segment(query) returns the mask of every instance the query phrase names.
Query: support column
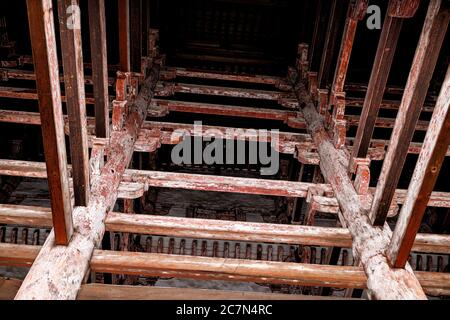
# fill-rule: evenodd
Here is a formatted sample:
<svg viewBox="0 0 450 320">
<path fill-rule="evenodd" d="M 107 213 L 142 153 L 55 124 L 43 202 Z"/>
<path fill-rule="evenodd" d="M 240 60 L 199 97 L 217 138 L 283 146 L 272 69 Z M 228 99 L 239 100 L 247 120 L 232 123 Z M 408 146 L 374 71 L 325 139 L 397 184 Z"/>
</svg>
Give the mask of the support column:
<svg viewBox="0 0 450 320">
<path fill-rule="evenodd" d="M 75 28 L 69 28 L 67 22 L 67 9 L 72 6 L 79 6 L 79 0 L 58 0 L 58 7 L 59 23 L 61 39 L 61 47 L 65 88 L 66 103 L 69 121 L 69 132 L 74 192 L 75 206 L 87 206 L 89 202 L 90 188 L 89 156 L 87 126 L 85 94 L 85 84 L 83 60 L 81 32 L 81 23 L 79 15 L 75 15 Z"/>
<path fill-rule="evenodd" d="M 73 233 L 72 206 L 69 185 L 63 116 L 61 99 L 57 52 L 53 15 L 52 0 L 27 0 L 27 7 L 34 65 L 37 77 L 36 81 L 39 100 L 39 108 L 41 117 L 44 148 L 47 168 L 54 228 L 54 242 L 58 245 L 68 245 Z"/>
</svg>

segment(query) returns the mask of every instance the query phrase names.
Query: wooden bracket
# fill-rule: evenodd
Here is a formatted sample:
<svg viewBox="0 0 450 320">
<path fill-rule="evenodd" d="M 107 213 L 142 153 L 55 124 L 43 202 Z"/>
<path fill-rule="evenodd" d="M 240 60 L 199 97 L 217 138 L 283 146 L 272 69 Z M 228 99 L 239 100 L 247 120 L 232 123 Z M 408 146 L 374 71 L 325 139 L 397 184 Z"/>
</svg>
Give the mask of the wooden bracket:
<svg viewBox="0 0 450 320">
<path fill-rule="evenodd" d="M 122 130 L 124 122 L 125 122 L 126 116 L 128 113 L 128 101 L 120 101 L 114 100 L 112 103 L 113 107 L 112 120 L 112 127 L 114 131 L 118 131 Z"/>
<path fill-rule="evenodd" d="M 309 45 L 304 43 L 300 43 L 298 47 L 298 55 L 296 65 L 298 71 L 300 76 L 300 79 L 305 80 L 307 79 L 308 73 L 309 64 L 308 57 Z"/>
<path fill-rule="evenodd" d="M 318 89 L 318 112 L 323 116 L 325 116 L 328 112 L 328 97 L 329 91 L 325 89 Z"/>
<path fill-rule="evenodd" d="M 314 102 L 317 102 L 318 96 L 318 73 L 316 72 L 308 72 L 308 87 L 310 95 Z"/>
<path fill-rule="evenodd" d="M 371 160 L 368 158 L 352 158 L 350 168 L 351 166 L 351 173 L 354 173 L 356 176 L 353 184 L 358 195 L 367 195 L 369 191 L 370 177 L 371 179 L 370 172 L 370 166 Z"/>
</svg>

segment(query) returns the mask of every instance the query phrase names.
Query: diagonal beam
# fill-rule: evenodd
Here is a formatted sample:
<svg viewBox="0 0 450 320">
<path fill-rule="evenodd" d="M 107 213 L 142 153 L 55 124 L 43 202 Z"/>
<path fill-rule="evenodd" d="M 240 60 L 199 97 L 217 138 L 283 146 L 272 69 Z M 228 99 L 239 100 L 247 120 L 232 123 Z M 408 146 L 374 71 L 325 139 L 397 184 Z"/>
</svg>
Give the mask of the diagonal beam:
<svg viewBox="0 0 450 320">
<path fill-rule="evenodd" d="M 308 125 L 308 130 L 317 146 L 320 159 L 320 168 L 327 182 L 331 184 L 341 209 L 342 223 L 346 225 L 353 238 L 353 253 L 356 259 L 360 260 L 368 279 L 367 285 L 370 296 L 374 299 L 427 299 L 410 266 L 405 269 L 391 270 L 384 253 L 390 243 L 391 232 L 388 226 L 381 228 L 376 228 L 371 225 L 367 213 L 365 201 L 356 193 L 347 171 L 349 159 L 345 152 L 335 148 L 324 126 L 324 119 L 317 111 L 304 85 L 300 82 L 296 89 L 305 119 Z"/>
<path fill-rule="evenodd" d="M 445 4 L 440 0 L 431 0 L 429 6 L 427 14 L 408 80 L 405 91 L 396 121 L 389 148 L 385 158 L 371 210 L 370 215 L 371 220 L 374 225 L 379 226 L 384 225 L 391 202 L 396 188 L 398 184 L 408 151 L 408 146 L 412 139 L 421 111 L 421 107 L 424 103 L 431 79 L 435 68 L 448 26 L 450 17 L 449 11 Z"/>
<path fill-rule="evenodd" d="M 31 41 L 36 73 L 39 75 L 36 80 L 39 102 L 39 108 L 41 116 L 43 140 L 46 161 L 47 171 L 53 173 L 48 176 L 48 180 L 51 197 L 51 203 L 53 215 L 54 235 L 54 243 L 60 245 L 67 245 L 71 238 L 73 231 L 72 207 L 70 194 L 65 141 L 64 125 L 60 89 L 57 50 L 54 26 L 52 0 L 27 0 L 27 6 Z"/>
<path fill-rule="evenodd" d="M 430 197 L 439 174 L 450 140 L 450 66 L 444 81 L 442 87 L 431 122 L 429 131 L 427 133 L 409 188 L 405 203 L 402 208 L 393 236 L 388 252 L 388 256 L 391 263 L 394 267 L 403 268 L 407 262 L 413 243 L 418 231 Z"/>
<path fill-rule="evenodd" d="M 123 175 L 131 160 L 134 148 L 140 129 L 146 117 L 148 107 L 153 96 L 153 92 L 159 78 L 160 62 L 156 62 L 153 67 L 148 78 L 142 84 L 140 93 L 130 107 L 126 121 L 122 130 L 111 133 L 109 160 L 102 169 L 99 175 L 93 178 L 91 190 L 91 199 L 88 207 L 78 207 L 74 213 L 74 219 L 75 231 L 71 241 L 67 247 L 55 246 L 54 232 L 51 233 L 24 281 L 16 297 L 17 300 L 26 300 L 35 299 L 48 300 L 75 299 L 88 269 L 90 260 L 94 250 L 101 242 L 105 229 L 104 221 L 107 214 L 113 207 L 117 199 L 118 190 Z"/>
<path fill-rule="evenodd" d="M 65 83 L 65 93 L 67 97 L 67 106 L 70 132 L 69 132 L 71 156 L 73 171 L 73 178 L 75 206 L 85 206 L 89 203 L 90 185 L 89 158 L 85 95 L 83 61 L 81 31 L 79 28 L 68 28 L 66 11 L 70 6 L 79 6 L 79 0 L 58 0 L 58 7 L 59 23 L 61 38 L 61 46 L 63 67 Z M 80 19 L 79 16 L 74 19 Z M 76 22 L 81 24 L 81 21 Z"/>
</svg>

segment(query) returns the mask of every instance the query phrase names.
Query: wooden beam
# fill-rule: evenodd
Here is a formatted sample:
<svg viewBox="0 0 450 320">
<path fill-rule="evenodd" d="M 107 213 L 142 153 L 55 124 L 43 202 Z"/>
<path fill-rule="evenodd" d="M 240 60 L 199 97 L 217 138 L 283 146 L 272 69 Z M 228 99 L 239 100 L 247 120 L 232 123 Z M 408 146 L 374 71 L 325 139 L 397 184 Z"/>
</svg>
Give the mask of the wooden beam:
<svg viewBox="0 0 450 320">
<path fill-rule="evenodd" d="M 442 87 L 431 122 L 430 128 L 425 138 L 423 148 L 420 154 L 409 188 L 405 203 L 402 207 L 394 232 L 388 252 L 388 257 L 391 263 L 394 267 L 403 268 L 408 260 L 412 245 L 419 229 L 430 197 L 438 177 L 448 147 L 450 143 L 450 66 L 444 81 Z"/>
<path fill-rule="evenodd" d="M 68 245 L 73 232 L 72 209 L 69 187 L 63 116 L 60 89 L 57 50 L 54 26 L 52 0 L 27 0 L 27 5 L 31 42 L 33 50 L 33 57 L 37 78 L 37 87 L 39 98 L 39 107 L 42 123 L 42 130 L 47 172 L 51 172 L 48 178 L 53 216 L 53 222 L 55 233 L 55 244 L 62 245 Z"/>
<path fill-rule="evenodd" d="M 431 0 L 408 80 L 402 102 L 397 117 L 395 126 L 384 162 L 372 205 L 370 216 L 372 223 L 377 226 L 384 225 L 389 208 L 401 175 L 408 151 L 408 146 L 412 139 L 421 111 L 421 107 L 425 100 L 429 86 L 445 36 L 449 22 L 450 14 L 446 4 L 439 0 Z"/>
<path fill-rule="evenodd" d="M 206 95 L 253 99 L 279 101 L 283 99 L 293 99 L 294 97 L 291 93 L 263 90 L 259 90 L 236 88 L 212 86 L 198 85 L 182 83 L 174 83 L 162 82 L 160 88 L 155 92 L 156 96 L 163 97 L 171 96 L 177 93 L 184 93 L 200 95 Z M 294 102 L 293 102 L 292 108 L 296 107 Z"/>
<path fill-rule="evenodd" d="M 119 38 L 119 59 L 120 71 L 125 72 L 131 71 L 131 63 L 130 40 L 130 0 L 118 0 L 118 16 Z"/>
<path fill-rule="evenodd" d="M 184 256 L 148 253 L 119 252 L 94 250 L 90 264 L 91 270 L 97 272 L 146 276 L 172 277 L 184 279 L 217 280 L 281 284 L 285 284 L 297 286 L 317 286 L 366 289 L 367 278 L 363 268 L 351 266 L 337 266 L 261 261 L 214 258 L 192 256 L 188 259 Z M 0 244 L 0 265 L 5 266 L 29 267 L 40 253 L 41 247 L 36 246 Z M 450 288 L 450 274 L 433 272 L 416 272 L 417 277 L 427 292 L 434 293 L 439 292 L 448 292 Z M 24 286 L 23 283 L 18 295 Z M 77 295 L 72 299 L 76 299 Z"/>
<path fill-rule="evenodd" d="M 418 281 L 414 275 L 412 268 L 408 265 L 406 269 L 396 270 L 391 269 L 384 254 L 390 242 L 391 232 L 388 226 L 381 228 L 376 228 L 371 225 L 367 213 L 367 203 L 358 195 L 348 174 L 348 169 L 349 156 L 342 150 L 336 149 L 324 126 L 324 118 L 316 112 L 316 108 L 303 83 L 298 83 L 296 89 L 305 119 L 308 124 L 309 131 L 315 142 L 321 159 L 320 167 L 326 181 L 331 184 L 341 209 L 341 223 L 347 227 L 353 237 L 353 249 L 354 257 L 360 261 L 368 278 L 367 286 L 370 297 L 374 299 L 427 299 Z"/>
<path fill-rule="evenodd" d="M 340 28 L 342 19 L 346 11 L 346 7 L 344 1 L 332 0 L 331 3 L 330 14 L 328 22 L 326 35 L 324 43 L 320 65 L 318 75 L 318 82 L 319 88 L 326 88 L 328 84 L 331 68 L 332 62 L 335 55 L 336 39 L 338 35 Z M 325 26 L 321 26 L 322 29 Z"/>
<path fill-rule="evenodd" d="M 153 92 L 159 78 L 160 61 L 155 61 L 149 76 L 142 84 L 139 94 L 130 106 L 130 111 L 122 130 L 111 134 L 108 161 L 102 169 L 99 175 L 93 178 L 91 190 L 91 200 L 87 208 L 81 207 L 76 208 L 74 215 L 75 231 L 71 241 L 67 247 L 55 246 L 54 234 L 52 231 L 48 238 L 23 283 L 16 297 L 17 300 L 43 299 L 47 300 L 62 299 L 75 299 L 87 272 L 94 249 L 100 244 L 105 230 L 104 219 L 115 203 L 117 199 L 118 190 L 122 177 L 132 158 L 135 143 L 141 126 L 146 116 Z"/>
<path fill-rule="evenodd" d="M 331 100 L 334 105 L 334 95 L 341 92 L 344 92 L 344 86 L 353 47 L 354 40 L 356 33 L 358 21 L 363 19 L 366 15 L 368 0 L 357 0 L 350 3 L 346 20 L 339 54 L 335 73 L 331 91 Z"/>
<path fill-rule="evenodd" d="M 131 71 L 139 73 L 141 72 L 142 52 L 142 0 L 129 0 L 130 2 L 129 6 L 130 14 L 130 61 Z"/>
<path fill-rule="evenodd" d="M 221 301 L 231 300 L 236 301 L 263 301 L 286 300 L 296 300 L 300 301 L 309 300 L 350 300 L 345 298 L 335 297 L 328 297 L 282 294 L 231 291 L 227 290 L 193 289 L 185 288 L 172 288 L 158 287 L 117 285 L 93 284 L 84 284 L 81 288 L 76 300 L 114 300 L 122 301 L 135 300 L 148 301 L 171 300 L 185 300 L 206 301 L 210 300 Z M 13 300 L 22 283 L 22 280 L 8 279 L 0 278 L 0 300 Z"/>
<path fill-rule="evenodd" d="M 88 0 L 90 40 L 91 55 L 92 71 L 92 76 L 95 104 L 95 118 L 96 136 L 100 138 L 109 138 L 109 104 L 108 81 L 108 64 L 107 57 L 105 4 L 104 0 Z"/>
<path fill-rule="evenodd" d="M 362 113 L 361 115 L 352 153 L 352 158 L 365 158 L 369 148 L 378 114 L 385 91 L 386 86 L 401 30 L 403 19 L 391 17 L 388 13 L 385 18 L 379 43 L 371 75 Z"/>
<path fill-rule="evenodd" d="M 125 196 L 125 190 L 137 188 L 141 191 L 133 198 L 126 199 L 135 199 L 141 197 L 145 186 L 166 187 L 178 188 L 179 185 L 184 185 L 184 187 L 195 190 L 204 190 L 205 186 L 205 177 L 211 176 L 182 174 L 168 172 L 127 170 L 120 186 L 119 191 L 123 191 Z M 296 197 L 306 197 L 309 189 L 312 187 L 318 187 L 322 192 L 329 193 L 332 189 L 330 184 L 315 184 L 311 183 L 282 181 L 278 184 L 271 185 L 275 180 L 250 179 L 245 178 L 221 177 L 217 176 L 211 191 L 218 190 L 227 189 L 227 185 L 232 185 L 228 188 L 229 192 L 239 192 L 247 183 L 248 185 L 261 183 L 260 189 L 251 189 L 246 192 L 260 192 L 263 194 Z M 0 175 L 46 179 L 47 177 L 45 163 L 10 160 L 0 160 Z M 427 206 L 445 208 L 450 208 L 450 193 L 442 192 L 433 192 Z M 337 213 L 337 203 L 334 197 L 317 197 L 316 200 L 320 201 L 322 205 L 319 211 L 324 211 L 326 208 L 328 213 Z M 407 190 L 399 189 L 395 193 L 396 204 L 403 204 L 406 200 Z M 195 184 L 185 183 L 186 176 L 191 176 L 188 181 L 193 181 Z M 369 188 L 371 195 L 375 192 L 376 188 Z M 135 179 L 141 182 L 128 182 Z M 237 179 L 235 183 L 233 179 Z"/>
<path fill-rule="evenodd" d="M 68 28 L 67 21 L 67 9 L 71 6 L 79 6 L 79 0 L 58 0 L 58 9 L 62 56 L 65 84 L 65 93 L 67 97 L 67 106 L 70 132 L 69 132 L 71 156 L 75 206 L 87 206 L 89 202 L 90 187 L 89 156 L 85 96 L 82 44 L 81 33 L 81 29 L 76 27 L 72 28 Z M 80 16 L 73 19 L 79 19 L 75 23 L 81 25 Z"/>
<path fill-rule="evenodd" d="M 340 228 L 330 228 L 310 226 L 288 225 L 269 224 L 196 219 L 146 215 L 129 215 L 118 213 L 109 213 L 105 219 L 106 231 L 152 235 L 161 235 L 173 237 L 218 240 L 275 243 L 298 244 L 328 247 L 337 246 L 350 249 L 352 245 L 351 233 L 346 229 Z M 0 205 L 0 223 L 5 224 L 33 227 L 48 228 L 52 226 L 51 208 L 8 205 Z M 412 250 L 416 252 L 442 254 L 450 254 L 450 235 L 418 234 L 415 240 Z"/>
</svg>

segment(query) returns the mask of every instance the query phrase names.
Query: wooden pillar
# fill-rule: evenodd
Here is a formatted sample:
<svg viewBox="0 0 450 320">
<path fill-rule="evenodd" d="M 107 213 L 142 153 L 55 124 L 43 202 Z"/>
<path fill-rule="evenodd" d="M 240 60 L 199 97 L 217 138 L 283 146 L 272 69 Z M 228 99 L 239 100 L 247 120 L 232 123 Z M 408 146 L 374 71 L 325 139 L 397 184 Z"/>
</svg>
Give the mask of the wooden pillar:
<svg viewBox="0 0 450 320">
<path fill-rule="evenodd" d="M 130 37 L 130 59 L 131 71 L 140 73 L 141 69 L 142 49 L 142 0 L 129 0 L 130 2 Z"/>
<path fill-rule="evenodd" d="M 388 11 L 386 15 L 371 75 L 365 100 L 363 109 L 360 120 L 352 154 L 352 158 L 365 158 L 367 155 L 379 110 L 384 96 L 387 82 L 392 64 L 401 30 L 403 19 L 395 16 Z M 420 2 L 415 0 L 403 1 L 404 5 L 409 1 L 411 5 L 415 5 L 416 11 Z M 397 0 L 390 0 L 389 7 L 392 7 L 400 1 Z"/>
<path fill-rule="evenodd" d="M 408 192 L 397 222 L 388 252 L 388 257 L 391 263 L 394 267 L 403 268 L 406 264 L 411 251 L 412 246 L 417 234 L 432 192 L 440 171 L 450 140 L 450 66 L 449 66 L 434 112 L 412 179 Z"/>
<path fill-rule="evenodd" d="M 120 67 L 120 71 L 125 72 L 131 71 L 130 42 L 130 0 L 118 0 L 118 9 L 119 41 L 119 57 L 120 61 L 119 63 Z"/>
<path fill-rule="evenodd" d="M 78 206 L 87 206 L 89 202 L 90 186 L 89 158 L 87 126 L 85 95 L 85 85 L 82 46 L 81 31 L 80 27 L 81 23 L 79 15 L 74 15 L 74 19 L 79 19 L 75 23 L 75 27 L 68 27 L 68 21 L 67 11 L 69 7 L 74 6 L 80 7 L 78 0 L 58 0 L 58 11 L 61 40 L 61 46 L 65 88 L 65 92 L 70 132 L 69 134 L 71 155 L 75 205 Z"/>
<path fill-rule="evenodd" d="M 52 0 L 27 0 L 27 7 L 34 65 L 37 77 L 36 81 L 39 100 L 39 108 L 41 116 L 43 139 L 51 201 L 55 239 L 55 244 L 67 246 L 73 233 L 72 210 L 67 163 L 63 115 L 62 110 L 57 52 L 53 15 Z"/>
<path fill-rule="evenodd" d="M 95 104 L 95 118 L 96 136 L 99 138 L 109 138 L 109 105 L 108 82 L 108 65 L 107 56 L 106 33 L 105 0 L 88 0 L 89 12 L 90 42 L 91 51 L 92 75 Z"/>
<path fill-rule="evenodd" d="M 429 6 L 422 32 L 399 110 L 395 124 L 389 148 L 384 161 L 383 166 L 373 201 L 370 216 L 372 223 L 377 226 L 384 225 L 406 158 L 408 151 L 408 147 L 413 137 L 415 130 L 427 93 L 434 70 L 437 62 L 447 29 L 450 17 L 449 11 L 445 4 L 440 0 L 431 0 Z"/>
</svg>

